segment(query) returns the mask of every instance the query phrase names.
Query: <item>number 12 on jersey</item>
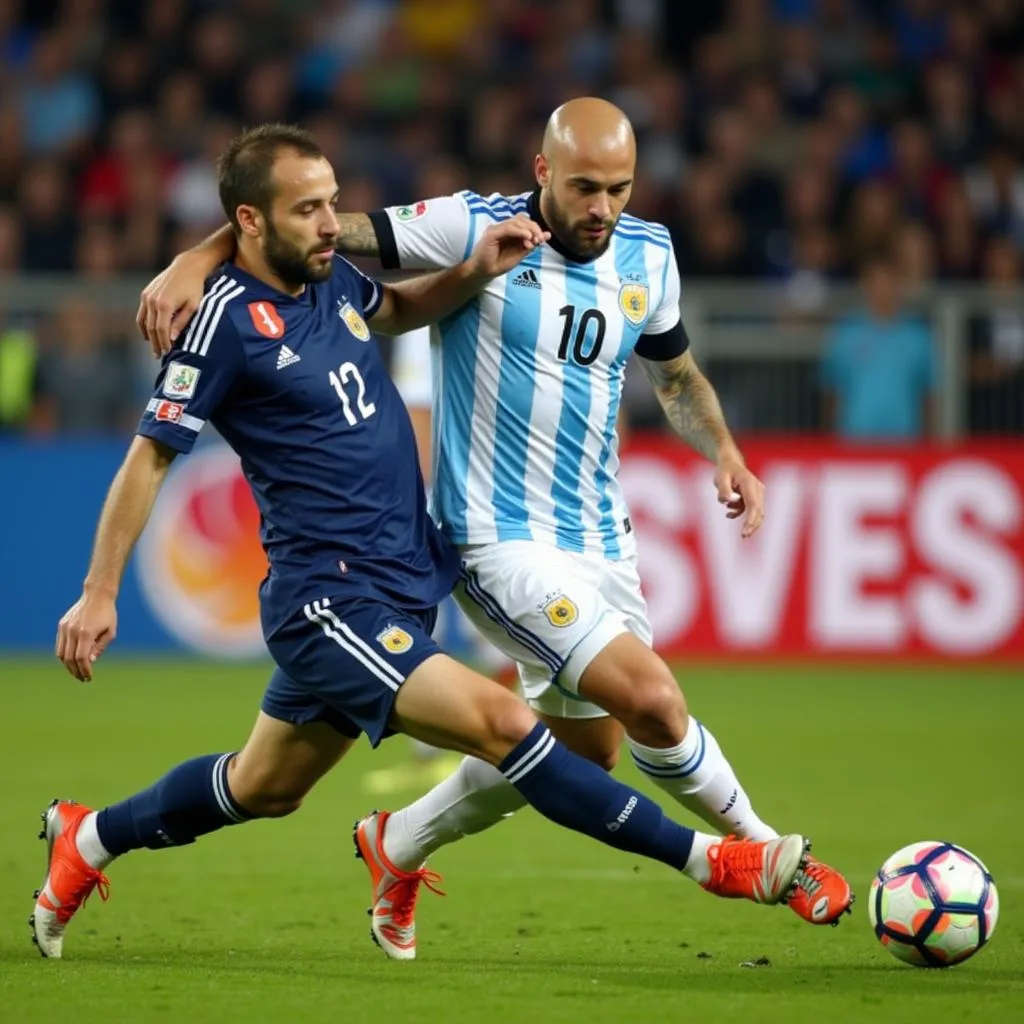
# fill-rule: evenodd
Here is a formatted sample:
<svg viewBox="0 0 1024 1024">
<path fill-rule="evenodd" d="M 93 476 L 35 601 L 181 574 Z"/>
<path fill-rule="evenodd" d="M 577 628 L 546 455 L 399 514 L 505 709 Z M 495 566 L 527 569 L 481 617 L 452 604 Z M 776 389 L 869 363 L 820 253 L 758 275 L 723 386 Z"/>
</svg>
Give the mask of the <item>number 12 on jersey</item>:
<svg viewBox="0 0 1024 1024">
<path fill-rule="evenodd" d="M 356 426 L 360 419 L 364 420 L 375 414 L 376 408 L 374 402 L 366 402 L 366 386 L 357 366 L 351 362 L 345 362 L 339 367 L 337 372 L 333 371 L 329 374 L 329 381 L 336 392 L 342 404 L 344 415 L 349 425 Z M 353 380 L 357 383 L 356 407 L 360 416 L 358 418 L 353 411 L 351 400 L 344 386 Z"/>
<path fill-rule="evenodd" d="M 575 306 L 570 304 L 561 308 L 558 313 L 564 320 L 563 330 L 557 354 L 558 361 L 567 362 L 571 359 L 580 366 L 589 366 L 599 358 L 606 331 L 606 318 L 601 311 L 591 308 L 584 310 L 577 323 Z"/>
</svg>

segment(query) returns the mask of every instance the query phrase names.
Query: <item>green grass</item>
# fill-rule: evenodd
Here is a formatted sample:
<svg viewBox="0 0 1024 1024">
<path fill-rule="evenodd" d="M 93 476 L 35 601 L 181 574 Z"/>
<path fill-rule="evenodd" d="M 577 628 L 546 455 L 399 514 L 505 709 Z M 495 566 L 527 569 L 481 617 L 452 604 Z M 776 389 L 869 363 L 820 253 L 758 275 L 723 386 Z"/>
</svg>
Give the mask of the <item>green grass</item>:
<svg viewBox="0 0 1024 1024">
<path fill-rule="evenodd" d="M 229 829 L 180 850 L 132 855 L 112 867 L 113 897 L 105 906 L 94 897 L 69 930 L 65 961 L 42 961 L 30 943 L 26 921 L 43 868 L 44 846 L 35 840 L 39 812 L 53 795 L 71 796 L 96 806 L 133 792 L 185 757 L 240 745 L 255 714 L 265 669 L 187 662 L 132 663 L 110 659 L 89 688 L 73 683 L 55 663 L 0 661 L 0 748 L 5 768 L 0 798 L 0 1022 L 265 1022 L 588 1022 L 740 1020 L 762 1022 L 1024 1021 L 1024 863 L 1020 787 L 1024 777 L 1022 672 L 953 670 L 694 668 L 681 672 L 691 705 L 716 733 L 768 822 L 812 834 L 817 852 L 847 871 L 862 899 L 840 930 L 812 928 L 785 910 L 715 900 L 660 865 L 617 854 L 524 812 L 493 830 L 439 853 L 433 866 L 445 873 L 446 899 L 423 895 L 420 913 L 420 960 L 390 963 L 368 940 L 366 877 L 350 851 L 351 820 L 379 802 L 362 788 L 366 771 L 403 758 L 406 742 L 395 738 L 374 755 L 362 744 L 292 818 Z M 948 972 L 917 971 L 890 959 L 872 937 L 864 904 L 870 876 L 886 855 L 905 843 L 926 838 L 951 838 L 985 858 L 1000 888 L 1003 912 L 995 938 L 973 961 Z M 738 965 L 763 955 L 772 965 L 749 970 Z M 620 774 L 636 784 L 636 771 L 624 764 Z"/>
</svg>

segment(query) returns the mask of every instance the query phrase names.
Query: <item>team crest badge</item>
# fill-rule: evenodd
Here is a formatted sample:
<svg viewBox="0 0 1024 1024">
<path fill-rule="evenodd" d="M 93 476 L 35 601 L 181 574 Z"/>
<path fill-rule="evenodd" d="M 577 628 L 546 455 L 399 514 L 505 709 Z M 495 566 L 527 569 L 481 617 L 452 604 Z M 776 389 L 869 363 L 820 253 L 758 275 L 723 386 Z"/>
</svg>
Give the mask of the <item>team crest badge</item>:
<svg viewBox="0 0 1024 1024">
<path fill-rule="evenodd" d="M 404 630 L 396 626 L 390 626 L 377 635 L 376 639 L 387 652 L 393 654 L 400 654 L 405 652 L 413 646 L 413 638 Z"/>
<path fill-rule="evenodd" d="M 578 609 L 574 602 L 563 595 L 559 595 L 546 603 L 542 609 L 552 626 L 560 628 L 569 626 L 576 622 L 578 617 Z"/>
<path fill-rule="evenodd" d="M 366 322 L 360 314 L 348 303 L 338 302 L 338 317 L 345 323 L 351 333 L 358 339 L 362 341 L 368 341 L 370 337 L 370 331 Z"/>
<path fill-rule="evenodd" d="M 620 310 L 628 321 L 635 325 L 639 325 L 646 319 L 648 310 L 648 289 L 647 285 L 635 283 L 625 283 L 620 287 L 619 296 L 619 302 Z"/>
</svg>

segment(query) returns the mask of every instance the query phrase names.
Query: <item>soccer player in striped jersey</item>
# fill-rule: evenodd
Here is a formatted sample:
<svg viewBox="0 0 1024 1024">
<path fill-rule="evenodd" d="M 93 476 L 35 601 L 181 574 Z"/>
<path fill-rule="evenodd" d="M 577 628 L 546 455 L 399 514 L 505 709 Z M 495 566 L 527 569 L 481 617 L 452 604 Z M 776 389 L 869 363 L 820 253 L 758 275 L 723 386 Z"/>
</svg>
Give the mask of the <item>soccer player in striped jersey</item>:
<svg viewBox="0 0 1024 1024">
<path fill-rule="evenodd" d="M 289 814 L 364 732 L 373 746 L 395 731 L 480 759 L 549 819 L 615 847 L 672 865 L 718 895 L 773 904 L 786 896 L 806 858 L 807 841 L 798 834 L 754 844 L 699 834 L 666 818 L 659 806 L 564 747 L 517 696 L 445 656 L 431 636 L 437 608 L 459 574 L 459 556 L 428 515 L 410 419 L 373 341 L 369 323 L 384 333 L 401 334 L 463 308 L 487 282 L 514 267 L 548 235 L 526 217 L 490 224 L 457 267 L 395 285 L 380 284 L 336 254 L 338 189 L 332 168 L 308 132 L 271 124 L 244 133 L 228 146 L 219 168 L 220 196 L 237 238 L 237 251 L 209 286 L 189 329 L 165 361 L 137 433 L 104 505 L 83 593 L 58 624 L 57 654 L 73 677 L 86 682 L 116 631 L 116 599 L 124 569 L 174 457 L 189 452 L 205 422 L 211 421 L 237 453 L 259 509 L 269 572 L 260 587 L 260 614 L 267 646 L 276 664 L 252 732 L 242 751 L 208 754 L 179 764 L 150 787 L 96 812 L 74 801 L 55 800 L 43 814 L 48 868 L 29 924 L 42 955 L 61 957 L 66 927 L 93 890 L 106 894 L 105 867 L 124 853 L 184 845 L 227 826 Z M 432 874 L 420 867 L 387 886 L 375 910 L 374 932 L 393 956 L 411 958 L 416 947 L 401 930 L 401 918 Z"/>
<path fill-rule="evenodd" d="M 778 834 L 760 818 L 711 731 L 693 717 L 667 665 L 655 654 L 637 569 L 633 531 L 618 482 L 615 424 L 625 362 L 634 354 L 650 377 L 674 432 L 715 465 L 714 486 L 728 518 L 741 518 L 744 538 L 758 530 L 763 514 L 763 490 L 731 437 L 714 391 L 693 360 L 680 315 L 680 281 L 667 229 L 625 214 L 637 158 L 632 127 L 620 110 L 600 99 L 583 97 L 554 111 L 535 163 L 536 189 L 519 195 L 483 197 L 469 191 L 341 220 L 342 251 L 380 257 L 385 267 L 428 269 L 451 265 L 463 257 L 485 226 L 526 213 L 551 230 L 551 239 L 472 302 L 434 327 L 434 515 L 462 554 L 459 601 L 480 630 L 519 663 L 523 689 L 532 707 L 570 748 L 611 769 L 616 762 L 624 730 L 635 765 L 673 798 L 722 832 L 760 841 Z M 376 901 L 438 847 L 500 821 L 523 802 L 489 767 L 467 758 L 453 777 L 396 814 L 372 814 L 358 826 L 361 847 L 372 852 Z M 149 285 L 139 312 L 140 325 L 157 349 L 165 347 L 177 310 L 194 306 L 197 281 L 226 252 L 224 235 L 213 237 Z M 850 888 L 839 871 L 813 860 L 788 905 L 809 923 L 835 923 L 853 902 Z"/>
</svg>

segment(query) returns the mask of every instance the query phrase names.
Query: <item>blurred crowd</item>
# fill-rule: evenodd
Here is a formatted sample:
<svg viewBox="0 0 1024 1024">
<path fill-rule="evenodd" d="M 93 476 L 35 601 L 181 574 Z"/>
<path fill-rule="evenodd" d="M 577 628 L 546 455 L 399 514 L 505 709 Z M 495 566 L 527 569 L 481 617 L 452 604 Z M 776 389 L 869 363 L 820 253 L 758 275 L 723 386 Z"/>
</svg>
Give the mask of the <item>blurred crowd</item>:
<svg viewBox="0 0 1024 1024">
<path fill-rule="evenodd" d="M 864 311 L 835 326 L 816 375 L 825 396 L 820 424 L 856 433 L 859 416 L 883 434 L 926 433 L 937 370 L 930 328 L 904 311 L 902 301 L 940 282 L 978 282 L 1009 296 L 1020 279 L 1024 231 L 1024 5 L 1017 0 L 102 0 L 0 0 L 0 274 L 74 271 L 85 282 L 125 273 L 147 274 L 222 221 L 212 161 L 240 125 L 298 119 L 314 130 L 337 170 L 345 209 L 361 210 L 459 190 L 518 192 L 532 186 L 532 161 L 547 114 L 567 96 L 598 92 L 626 109 L 637 130 L 641 161 L 629 211 L 668 225 L 685 282 L 723 278 L 773 282 L 801 309 L 823 303 L 836 282 L 891 278 L 893 298 L 875 302 L 868 283 Z M 90 316 L 81 297 L 41 325 L 0 325 L 0 422 L 46 429 L 107 429 L 132 421 L 140 389 L 110 385 L 135 373 L 126 324 Z M 1015 301 L 994 301 L 992 312 L 973 318 L 964 346 L 971 384 L 968 426 L 1005 432 L 1024 428 L 1024 317 Z M 887 341 L 872 372 L 879 381 L 903 372 L 917 414 L 890 421 L 871 411 L 871 378 L 850 383 L 873 347 L 849 338 L 874 339 L 923 336 L 925 355 L 896 359 Z M 112 397 L 100 407 L 80 400 L 83 376 L 107 383 Z"/>
</svg>

